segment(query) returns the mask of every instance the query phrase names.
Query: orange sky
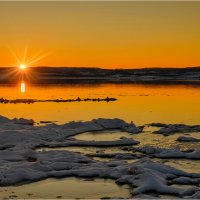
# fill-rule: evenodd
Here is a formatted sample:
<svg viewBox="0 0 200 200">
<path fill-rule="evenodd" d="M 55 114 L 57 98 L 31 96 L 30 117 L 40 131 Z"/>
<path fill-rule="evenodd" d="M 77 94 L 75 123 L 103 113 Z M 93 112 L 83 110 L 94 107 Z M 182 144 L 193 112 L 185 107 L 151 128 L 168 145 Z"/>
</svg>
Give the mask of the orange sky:
<svg viewBox="0 0 200 200">
<path fill-rule="evenodd" d="M 0 28 L 1 32 L 0 43 L 0 66 L 15 66 L 23 62 L 26 46 L 28 46 L 26 59 L 25 63 L 28 64 L 30 59 L 41 57 L 42 59 L 28 65 L 33 66 L 43 65 L 48 66 L 81 66 L 92 67 L 115 68 L 168 67 L 181 67 L 196 66 L 200 65 L 200 28 L 199 24 L 200 20 L 200 2 L 95 2 L 69 2 L 0 2 Z M 21 60 L 17 61 L 16 56 Z"/>
</svg>

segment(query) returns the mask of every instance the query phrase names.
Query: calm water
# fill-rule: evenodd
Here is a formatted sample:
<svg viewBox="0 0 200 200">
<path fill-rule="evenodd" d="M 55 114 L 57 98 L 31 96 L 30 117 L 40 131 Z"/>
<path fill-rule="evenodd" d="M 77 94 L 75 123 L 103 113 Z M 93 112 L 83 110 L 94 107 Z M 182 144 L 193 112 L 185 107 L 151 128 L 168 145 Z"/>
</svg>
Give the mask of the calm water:
<svg viewBox="0 0 200 200">
<path fill-rule="evenodd" d="M 118 186 L 113 180 L 95 179 L 95 181 L 82 179 L 70 178 L 61 179 L 56 179 L 50 178 L 42 181 L 20 186 L 12 186 L 4 188 L 0 188 L 0 198 L 10 199 L 14 198 L 25 199 L 54 199 L 58 198 L 71 199 L 80 198 L 85 199 L 83 198 L 92 199 L 99 199 L 103 197 L 115 198 L 118 197 L 130 198 L 131 197 L 130 193 L 130 189 L 128 185 Z"/>
<path fill-rule="evenodd" d="M 119 99 L 118 101 L 106 103 L 107 102 L 84 102 L 62 103 L 36 103 L 28 105 L 29 104 L 0 104 L 0 114 L 11 118 L 18 117 L 31 118 L 38 122 L 41 120 L 49 120 L 58 121 L 58 123 L 63 123 L 74 120 L 90 120 L 94 118 L 115 118 L 115 117 L 123 119 L 127 121 L 132 121 L 139 125 L 152 122 L 177 123 L 200 124 L 200 108 L 199 104 L 200 96 L 200 87 L 185 86 L 177 85 L 150 85 L 128 84 L 120 84 L 78 85 L 32 85 L 23 83 L 25 84 L 15 86 L 1 85 L 0 88 L 0 97 L 11 99 L 23 98 L 44 99 L 66 99 L 79 97 L 84 98 L 90 97 L 91 98 L 115 97 Z"/>
</svg>

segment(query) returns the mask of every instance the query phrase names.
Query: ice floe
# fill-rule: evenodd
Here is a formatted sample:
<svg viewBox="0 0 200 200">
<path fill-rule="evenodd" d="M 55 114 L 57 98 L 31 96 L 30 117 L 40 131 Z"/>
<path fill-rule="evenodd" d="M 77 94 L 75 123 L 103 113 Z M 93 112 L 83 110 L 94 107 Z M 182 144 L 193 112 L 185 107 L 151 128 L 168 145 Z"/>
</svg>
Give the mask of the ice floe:
<svg viewBox="0 0 200 200">
<path fill-rule="evenodd" d="M 200 139 L 199 139 L 192 137 L 179 136 L 177 139 L 177 141 L 182 142 L 196 142 L 200 141 Z"/>
<path fill-rule="evenodd" d="M 191 159 L 195 159 L 199 160 L 200 158 L 200 149 L 192 150 L 193 149 L 186 151 L 182 151 L 178 148 L 167 149 L 163 148 L 158 148 L 151 146 L 146 146 L 142 147 L 134 148 L 134 150 L 145 154 L 151 155 L 151 157 L 162 158 L 182 158 Z"/>
<path fill-rule="evenodd" d="M 193 125 L 177 124 L 170 124 L 156 123 L 152 123 L 149 125 L 153 126 L 162 127 L 158 130 L 153 132 L 156 134 L 162 134 L 166 136 L 171 134 L 180 133 L 185 133 L 200 132 L 200 125 Z"/>
<path fill-rule="evenodd" d="M 152 160 L 147 157 L 164 158 L 177 158 L 200 159 L 200 150 L 193 150 L 185 152 L 175 149 L 167 149 L 148 146 L 144 147 L 132 147 L 140 142 L 124 137 L 118 140 L 110 141 L 89 141 L 77 140 L 71 137 L 78 134 L 89 131 L 102 131 L 113 129 L 131 132 L 129 134 L 141 132 L 141 129 L 137 127 L 132 123 L 128 123 L 119 119 L 97 119 L 86 122 L 72 122 L 61 125 L 51 124 L 44 126 L 33 126 L 31 121 L 23 119 L 16 119 L 10 120 L 0 116 L 0 187 L 37 181 L 51 177 L 56 178 L 70 177 L 85 178 L 96 178 L 113 179 L 119 184 L 128 184 L 132 189 L 132 193 L 133 197 L 151 197 L 150 193 L 173 195 L 174 196 L 184 198 L 190 197 L 195 198 L 199 198 L 199 187 L 200 173 L 189 173 Z M 128 149 L 132 152 L 126 153 L 106 154 L 98 151 L 94 156 L 115 158 L 116 160 L 105 161 L 94 160 L 91 155 L 85 155 L 65 150 L 35 151 L 39 147 L 66 147 L 68 146 L 81 146 L 79 147 L 92 146 L 102 147 L 121 146 L 124 150 Z M 191 185 L 187 189 L 174 186 L 173 184 L 187 184 Z M 126 159 L 138 159 L 138 161 L 129 163 L 122 160 Z M 135 153 L 139 152 L 142 154 Z"/>
</svg>

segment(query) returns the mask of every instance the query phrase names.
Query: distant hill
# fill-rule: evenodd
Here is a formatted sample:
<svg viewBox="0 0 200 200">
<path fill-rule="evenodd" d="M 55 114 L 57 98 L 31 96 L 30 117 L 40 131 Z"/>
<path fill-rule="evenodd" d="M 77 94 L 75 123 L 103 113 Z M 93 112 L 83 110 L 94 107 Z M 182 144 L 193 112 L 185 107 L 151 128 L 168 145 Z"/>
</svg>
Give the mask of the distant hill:
<svg viewBox="0 0 200 200">
<path fill-rule="evenodd" d="M 185 83 L 200 84 L 200 67 L 176 68 L 155 68 L 133 69 L 110 69 L 74 67 L 34 67 L 32 68 L 28 68 L 24 73 L 23 77 L 25 80 L 35 84 L 43 84 L 82 83 L 143 83 Z M 7 84 L 19 82 L 22 77 L 22 73 L 16 68 L 0 67 L 0 84 Z"/>
</svg>

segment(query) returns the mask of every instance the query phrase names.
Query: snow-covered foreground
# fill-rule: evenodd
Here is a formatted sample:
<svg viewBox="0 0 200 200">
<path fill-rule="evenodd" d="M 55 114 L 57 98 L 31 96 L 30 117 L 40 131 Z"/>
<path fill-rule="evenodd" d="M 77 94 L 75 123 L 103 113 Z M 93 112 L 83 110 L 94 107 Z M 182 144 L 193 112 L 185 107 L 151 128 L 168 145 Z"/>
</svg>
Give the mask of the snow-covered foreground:
<svg viewBox="0 0 200 200">
<path fill-rule="evenodd" d="M 17 184 L 24 184 L 50 178 L 62 178 L 66 177 L 87 178 L 98 179 L 111 179 L 120 185 L 127 185 L 131 188 L 130 192 L 133 198 L 149 198 L 162 197 L 162 195 L 170 195 L 171 197 L 190 198 L 200 198 L 200 173 L 189 172 L 178 169 L 165 164 L 160 160 L 176 158 L 181 159 L 195 160 L 200 160 L 200 150 L 198 149 L 183 151 L 177 148 L 172 149 L 160 148 L 153 146 L 141 146 L 139 141 L 135 140 L 134 136 L 137 138 L 142 132 L 144 127 L 137 127 L 132 123 L 128 123 L 119 119 L 97 119 L 86 122 L 72 122 L 62 125 L 51 124 L 44 126 L 33 126 L 34 122 L 32 120 L 20 119 L 15 119 L 11 120 L 1 116 L 0 119 L 0 183 L 1 189 L 0 194 L 0 198 L 4 197 L 3 190 Z M 107 131 L 110 130 L 116 130 L 125 132 L 131 137 L 124 137 L 114 140 L 97 141 L 93 140 L 81 140 L 76 138 L 77 135 L 87 132 Z M 156 123 L 154 126 L 161 126 L 161 131 L 157 131 L 153 134 L 162 134 L 167 132 L 167 135 L 176 133 L 176 128 L 180 134 L 187 132 L 197 132 L 199 127 L 183 126 L 178 125 L 170 126 Z M 74 147 L 81 148 L 100 148 L 104 149 L 119 148 L 120 152 L 114 151 L 106 152 L 102 151 L 79 153 L 69 149 Z M 181 138 L 180 142 L 187 142 L 191 140 L 197 143 L 200 141 L 193 138 Z M 100 159 L 94 159 L 94 157 L 107 158 L 106 160 Z M 179 187 L 184 184 L 187 187 Z M 49 149 L 44 151 L 45 147 Z M 124 198 L 117 195 L 118 198 Z M 106 196 L 102 193 L 102 197 Z"/>
</svg>

